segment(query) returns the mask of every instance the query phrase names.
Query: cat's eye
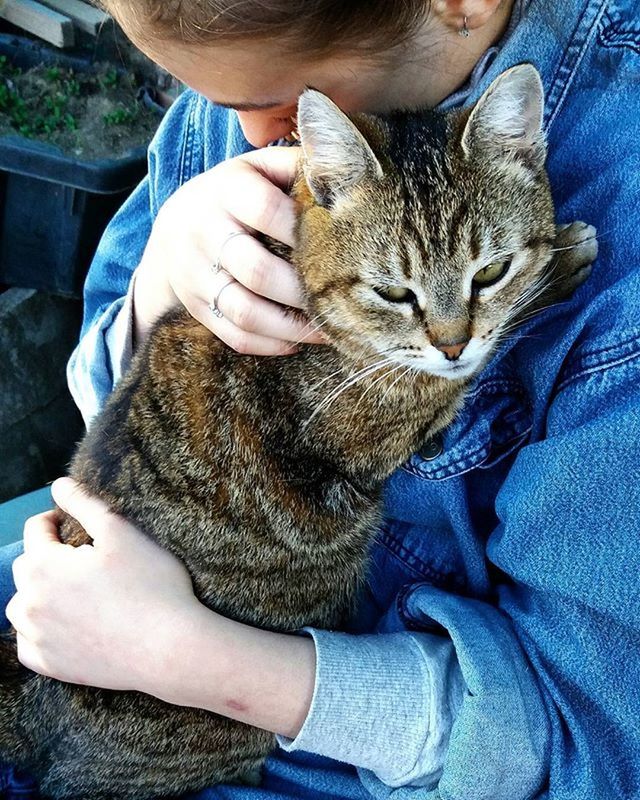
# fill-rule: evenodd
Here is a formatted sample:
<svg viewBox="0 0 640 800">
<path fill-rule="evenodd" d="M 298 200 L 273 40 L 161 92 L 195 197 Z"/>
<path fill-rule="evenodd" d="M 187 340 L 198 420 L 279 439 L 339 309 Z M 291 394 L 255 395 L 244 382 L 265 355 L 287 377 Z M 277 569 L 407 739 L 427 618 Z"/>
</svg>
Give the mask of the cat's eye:
<svg viewBox="0 0 640 800">
<path fill-rule="evenodd" d="M 413 291 L 412 291 L 406 287 L 396 286 L 387 286 L 385 287 L 374 287 L 376 293 L 386 301 L 394 303 L 414 303 L 417 299 Z"/>
<path fill-rule="evenodd" d="M 502 279 L 507 272 L 512 261 L 509 259 L 504 261 L 497 261 L 490 264 L 475 273 L 473 277 L 473 287 L 478 289 L 492 286 Z"/>
</svg>

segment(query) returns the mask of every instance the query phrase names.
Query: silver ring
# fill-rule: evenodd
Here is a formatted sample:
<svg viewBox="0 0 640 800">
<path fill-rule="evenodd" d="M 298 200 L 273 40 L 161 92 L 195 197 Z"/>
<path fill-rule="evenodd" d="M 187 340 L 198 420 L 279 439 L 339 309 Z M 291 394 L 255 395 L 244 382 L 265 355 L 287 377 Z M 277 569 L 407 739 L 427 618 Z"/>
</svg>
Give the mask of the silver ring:
<svg viewBox="0 0 640 800">
<path fill-rule="evenodd" d="M 223 284 L 214 297 L 209 305 L 209 309 L 217 318 L 221 318 L 225 315 L 222 312 L 219 307 L 219 300 L 221 295 L 225 288 L 236 282 L 234 278 L 229 274 L 229 280 Z"/>
<path fill-rule="evenodd" d="M 224 248 L 230 240 L 237 236 L 244 235 L 251 235 L 246 231 L 242 230 L 238 230 L 230 233 L 223 241 L 219 248 L 217 257 L 216 262 L 211 265 L 211 269 L 214 274 L 218 274 L 223 267 L 221 262 L 222 254 Z"/>
</svg>

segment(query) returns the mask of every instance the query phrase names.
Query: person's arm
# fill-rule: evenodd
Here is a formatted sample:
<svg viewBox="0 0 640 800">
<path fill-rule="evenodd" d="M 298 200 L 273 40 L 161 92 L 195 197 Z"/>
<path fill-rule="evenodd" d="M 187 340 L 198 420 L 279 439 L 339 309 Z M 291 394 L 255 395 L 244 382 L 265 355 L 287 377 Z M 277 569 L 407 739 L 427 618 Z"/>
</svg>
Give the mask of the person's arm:
<svg viewBox="0 0 640 800">
<path fill-rule="evenodd" d="M 500 523 L 488 542 L 487 555 L 500 572 L 496 605 L 450 594 L 424 583 L 406 589 L 390 612 L 387 629 L 444 629 L 452 639 L 468 691 L 454 723 L 437 797 L 507 800 L 631 797 L 640 780 L 640 733 L 637 710 L 640 703 L 640 595 L 638 587 L 640 503 L 640 333 L 633 324 L 632 301 L 618 307 L 617 329 L 604 345 L 588 336 L 606 320 L 589 320 L 584 344 L 569 362 L 546 419 L 546 438 L 522 448 L 498 496 L 496 507 Z M 387 798 L 390 791 L 373 771 L 360 774 L 372 797 Z M 620 297 L 640 297 L 640 272 L 616 286 Z"/>
<path fill-rule="evenodd" d="M 546 438 L 522 449 L 496 500 L 500 524 L 488 542 L 488 557 L 502 572 L 496 605 L 445 592 L 424 582 L 406 588 L 385 617 L 384 630 L 417 638 L 416 630 L 437 633 L 441 643 L 452 642 L 452 663 L 461 670 L 460 682 L 447 679 L 438 685 L 441 708 L 452 686 L 456 702 L 438 771 L 429 769 L 429 757 L 439 756 L 424 721 L 436 704 L 421 707 L 423 724 L 412 719 L 413 737 L 396 736 L 395 743 L 383 736 L 404 714 L 403 696 L 424 704 L 423 688 L 438 684 L 402 670 L 393 659 L 372 661 L 361 637 L 323 633 L 317 636 L 318 675 L 313 706 L 294 746 L 349 761 L 359 767 L 362 781 L 373 798 L 390 798 L 391 787 L 403 787 L 401 798 L 490 798 L 501 800 L 631 797 L 624 786 L 640 785 L 640 730 L 636 721 L 640 695 L 640 596 L 637 573 L 640 523 L 640 338 L 629 304 L 618 309 L 618 331 L 607 337 L 609 345 L 589 340 L 589 332 L 603 324 L 590 321 L 582 348 L 568 362 L 557 395 L 548 409 Z M 367 680 L 382 688 L 368 699 L 379 716 L 378 728 L 367 728 L 368 714 L 357 706 Z M 640 297 L 640 274 L 632 275 L 616 289 L 625 298 Z M 414 769 L 405 775 L 407 749 L 416 756 Z M 377 760 L 363 762 L 362 739 Z M 384 703 L 384 686 L 392 701 Z"/>
<path fill-rule="evenodd" d="M 103 406 L 118 380 L 128 367 L 133 353 L 133 321 L 132 294 L 129 289 L 133 272 L 142 254 L 151 225 L 149 207 L 149 180 L 145 178 L 112 220 L 103 236 L 89 273 L 84 292 L 84 318 L 80 341 L 72 354 L 67 367 L 67 380 L 71 394 L 87 425 Z"/>
<path fill-rule="evenodd" d="M 19 657 L 28 668 L 70 682 L 120 690 L 132 689 L 149 693 L 171 703 L 204 708 L 281 734 L 283 743 L 297 737 L 313 744 L 320 734 L 319 752 L 327 741 L 331 756 L 365 767 L 376 767 L 392 776 L 440 772 L 450 725 L 464 690 L 450 641 L 427 634 L 353 637 L 313 630 L 313 637 L 272 633 L 229 620 L 201 605 L 194 596 L 190 579 L 183 565 L 121 518 L 109 513 L 101 501 L 87 496 L 68 478 L 52 485 L 55 501 L 78 520 L 94 539 L 93 547 L 72 548 L 59 542 L 54 511 L 31 519 L 25 529 L 25 554 L 13 564 L 17 592 L 6 612 L 18 632 Z M 336 704 L 341 706 L 341 720 L 331 719 Z M 324 657 L 316 664 L 314 639 Z M 338 662 L 327 662 L 328 652 L 338 656 Z M 325 644 L 333 637 L 333 649 Z"/>
<path fill-rule="evenodd" d="M 192 92 L 185 92 L 168 111 L 150 145 L 148 156 L 148 174 L 134 191 L 106 228 L 90 267 L 84 289 L 84 315 L 79 344 L 72 355 L 66 372 L 70 389 L 87 425 L 100 409 L 122 373 L 128 366 L 133 349 L 131 296 L 128 292 L 133 272 L 141 261 L 157 213 L 169 194 L 178 189 L 180 173 L 180 152 L 177 144 L 188 135 L 198 98 Z"/>
<path fill-rule="evenodd" d="M 23 663 L 31 669 L 73 683 L 122 690 L 137 690 L 151 693 L 170 703 L 200 707 L 293 737 L 297 733 L 307 713 L 313 689 L 315 662 L 313 641 L 305 637 L 274 634 L 231 621 L 207 609 L 195 598 L 188 572 L 178 560 L 124 520 L 110 513 L 100 500 L 86 496 L 71 479 L 61 479 L 53 484 L 52 493 L 58 505 L 76 516 L 93 538 L 93 546 L 72 547 L 59 542 L 55 510 L 30 519 L 25 526 L 24 552 L 12 565 L 17 592 L 5 610 L 18 635 L 18 654 Z"/>
</svg>

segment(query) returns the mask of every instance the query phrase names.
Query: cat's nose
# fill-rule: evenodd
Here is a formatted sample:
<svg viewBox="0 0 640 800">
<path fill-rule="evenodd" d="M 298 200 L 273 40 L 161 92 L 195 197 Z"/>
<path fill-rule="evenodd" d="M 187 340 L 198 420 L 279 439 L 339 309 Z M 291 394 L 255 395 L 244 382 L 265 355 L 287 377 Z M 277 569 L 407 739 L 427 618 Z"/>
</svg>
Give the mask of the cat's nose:
<svg viewBox="0 0 640 800">
<path fill-rule="evenodd" d="M 448 361 L 454 361 L 458 359 L 469 342 L 468 338 L 451 343 L 434 342 L 434 347 L 443 353 Z"/>
</svg>

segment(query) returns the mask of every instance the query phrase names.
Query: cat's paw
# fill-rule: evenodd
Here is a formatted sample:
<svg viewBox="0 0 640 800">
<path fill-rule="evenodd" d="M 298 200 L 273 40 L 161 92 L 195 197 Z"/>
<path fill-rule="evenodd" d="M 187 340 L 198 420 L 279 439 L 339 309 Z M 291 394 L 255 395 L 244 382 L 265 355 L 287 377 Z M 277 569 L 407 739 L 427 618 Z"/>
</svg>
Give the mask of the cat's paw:
<svg viewBox="0 0 640 800">
<path fill-rule="evenodd" d="M 554 247 L 555 254 L 553 268 L 557 294 L 561 297 L 566 297 L 572 294 L 591 274 L 592 265 L 598 255 L 598 244 L 595 226 L 579 221 L 570 224 L 557 226 Z"/>
</svg>

